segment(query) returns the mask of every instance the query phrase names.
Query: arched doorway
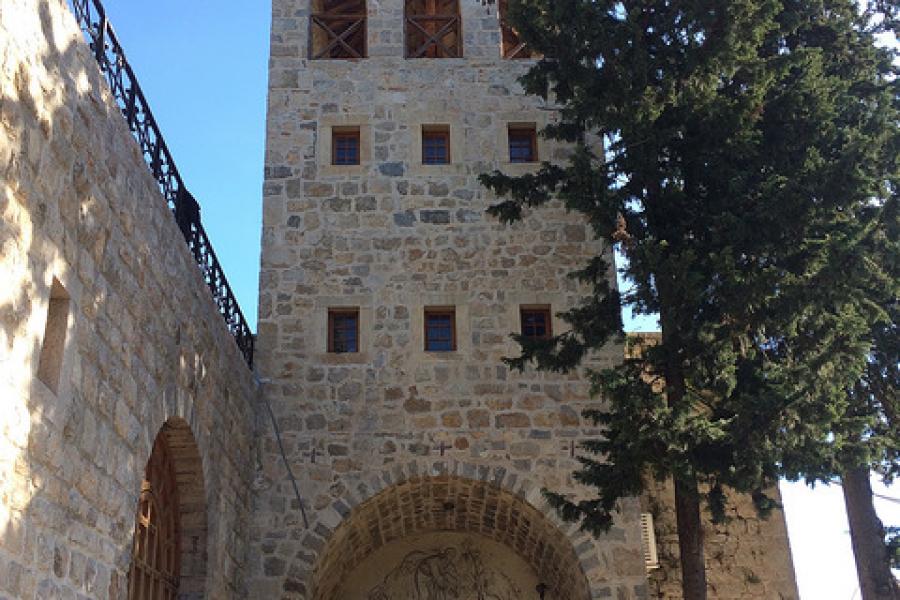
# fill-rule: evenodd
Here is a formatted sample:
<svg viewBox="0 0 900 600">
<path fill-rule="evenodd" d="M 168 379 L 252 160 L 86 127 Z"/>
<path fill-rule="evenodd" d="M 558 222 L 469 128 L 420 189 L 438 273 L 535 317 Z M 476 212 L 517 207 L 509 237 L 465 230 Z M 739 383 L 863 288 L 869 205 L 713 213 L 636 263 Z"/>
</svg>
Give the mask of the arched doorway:
<svg viewBox="0 0 900 600">
<path fill-rule="evenodd" d="M 136 513 L 131 563 L 128 580 L 129 600 L 173 600 L 201 595 L 205 587 L 206 559 L 206 521 L 203 476 L 199 453 L 190 428 L 183 419 L 173 418 L 165 423 L 156 437 L 145 469 Z"/>
<path fill-rule="evenodd" d="M 316 600 L 477 600 L 488 598 L 523 600 L 539 598 L 538 585 L 546 590 L 546 600 L 585 600 L 590 597 L 588 581 L 570 540 L 548 517 L 518 494 L 487 482 L 454 475 L 417 476 L 393 485 L 354 507 L 333 533 L 319 557 L 313 576 L 311 599 Z"/>
</svg>

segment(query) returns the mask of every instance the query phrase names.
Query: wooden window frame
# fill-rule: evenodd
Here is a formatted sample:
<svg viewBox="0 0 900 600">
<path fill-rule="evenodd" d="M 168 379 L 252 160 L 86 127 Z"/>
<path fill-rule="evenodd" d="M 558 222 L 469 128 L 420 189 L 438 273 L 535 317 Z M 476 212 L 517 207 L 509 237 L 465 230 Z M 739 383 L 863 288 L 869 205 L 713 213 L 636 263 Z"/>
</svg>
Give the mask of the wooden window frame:
<svg viewBox="0 0 900 600">
<path fill-rule="evenodd" d="M 360 127 L 356 126 L 332 126 L 331 155 L 331 162 L 332 166 L 357 166 L 361 164 L 362 156 Z M 346 162 L 338 162 L 338 141 L 341 139 L 354 139 L 356 143 L 356 162 L 352 163 Z"/>
<path fill-rule="evenodd" d="M 552 318 L 551 305 L 524 305 L 520 307 L 520 334 L 527 339 L 550 339 L 553 335 Z M 528 335 L 526 331 L 525 318 L 528 313 L 535 314 L 540 314 L 544 317 L 546 326 L 546 331 L 543 336 L 533 335 Z"/>
<path fill-rule="evenodd" d="M 507 131 L 507 143 L 510 163 L 517 164 L 527 164 L 539 162 L 536 125 L 532 124 L 509 124 Z M 512 149 L 512 140 L 514 135 L 519 135 L 528 136 L 530 141 L 530 160 L 514 160 Z"/>
<path fill-rule="evenodd" d="M 338 308 L 328 308 L 327 341 L 327 352 L 337 354 L 356 354 L 360 352 L 360 311 L 358 307 L 342 307 Z M 336 350 L 335 345 L 336 340 L 335 317 L 351 315 L 355 317 L 355 334 L 356 346 L 355 350 L 349 351 L 340 351 Z"/>
<path fill-rule="evenodd" d="M 423 165 L 448 165 L 452 163 L 452 149 L 451 144 L 450 129 L 448 125 L 423 125 L 421 135 L 421 153 Z M 426 139 L 443 138 L 446 148 L 446 162 L 430 162 L 426 160 Z"/>
<path fill-rule="evenodd" d="M 461 58 L 463 54 L 463 40 L 462 21 L 460 9 L 460 0 L 453 0 L 455 8 L 454 13 L 437 13 L 438 3 L 442 0 L 424 0 L 426 4 L 426 12 L 422 14 L 410 14 L 410 0 L 404 0 L 404 49 L 406 58 Z M 413 32 L 417 32 L 425 36 L 422 44 L 415 48 L 411 47 L 411 36 Z M 455 31 L 456 40 L 452 47 L 447 47 L 443 42 L 443 37 Z"/>
<path fill-rule="evenodd" d="M 309 57 L 314 60 L 350 60 L 367 58 L 367 18 L 366 3 L 362 0 L 362 12 L 346 13 L 340 12 L 341 4 L 329 11 L 314 11 L 310 16 L 309 43 Z M 315 42 L 317 29 L 327 38 L 323 47 L 317 48 Z M 351 43 L 351 39 L 358 31 L 361 38 L 361 49 Z M 334 31 L 339 23 L 350 23 L 343 31 Z M 340 54 L 336 56 L 331 55 L 336 49 Z"/>
<path fill-rule="evenodd" d="M 424 329 L 423 335 L 424 343 L 424 350 L 427 352 L 441 353 L 446 352 L 454 352 L 458 350 L 457 335 L 456 310 L 454 306 L 444 306 L 442 307 L 426 307 L 424 310 L 424 317 L 423 321 Z M 450 319 L 451 348 L 449 350 L 433 349 L 429 348 L 430 339 L 429 336 L 429 318 L 438 316 L 443 317 L 447 315 Z"/>
<path fill-rule="evenodd" d="M 504 59 L 517 60 L 534 58 L 534 54 L 520 38 L 518 33 L 507 21 L 506 16 L 508 0 L 498 0 L 498 14 L 501 30 L 501 54 Z"/>
</svg>

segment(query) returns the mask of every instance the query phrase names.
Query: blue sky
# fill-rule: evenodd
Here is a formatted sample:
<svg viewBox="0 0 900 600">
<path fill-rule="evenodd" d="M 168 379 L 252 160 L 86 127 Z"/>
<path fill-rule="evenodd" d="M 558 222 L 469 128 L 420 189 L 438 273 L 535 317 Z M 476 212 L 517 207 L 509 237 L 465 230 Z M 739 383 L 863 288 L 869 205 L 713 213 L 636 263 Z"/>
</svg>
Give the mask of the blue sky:
<svg viewBox="0 0 900 600">
<path fill-rule="evenodd" d="M 267 78 L 267 64 L 270 5 L 266 0 L 156 0 L 150 3 L 133 0 L 104 0 L 107 10 L 185 181 L 202 206 L 203 221 L 242 308 L 254 331 L 256 323 Z M 802 484 L 786 484 L 782 487 L 801 597 L 805 600 L 848 600 L 857 599 L 855 573 L 841 491 L 838 485 L 811 490 Z M 900 525 L 900 504 L 879 499 L 877 505 L 883 520 Z M 655 325 L 652 318 L 628 323 L 631 330 L 650 330 Z M 898 496 L 897 491 L 878 488 L 880 494 Z"/>
<path fill-rule="evenodd" d="M 107 11 L 186 184 L 201 204 L 203 222 L 251 328 L 256 330 L 261 208 L 267 79 L 268 39 L 271 16 L 270 3 L 264 0 L 156 0 L 149 2 L 130 0 L 104 0 Z"/>
</svg>

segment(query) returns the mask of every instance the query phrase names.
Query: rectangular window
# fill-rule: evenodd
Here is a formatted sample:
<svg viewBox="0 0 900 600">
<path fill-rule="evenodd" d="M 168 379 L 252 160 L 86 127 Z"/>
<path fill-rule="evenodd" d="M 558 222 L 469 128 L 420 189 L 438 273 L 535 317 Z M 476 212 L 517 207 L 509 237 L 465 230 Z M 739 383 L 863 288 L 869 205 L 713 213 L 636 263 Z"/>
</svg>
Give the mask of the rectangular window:
<svg viewBox="0 0 900 600">
<path fill-rule="evenodd" d="M 335 353 L 359 353 L 359 308 L 336 308 L 328 310 L 328 352 Z"/>
<path fill-rule="evenodd" d="M 64 354 L 70 305 L 70 297 L 60 282 L 54 278 L 52 284 L 44 335 L 38 362 L 38 378 L 55 393 L 58 391 Z"/>
<path fill-rule="evenodd" d="M 366 0 L 314 0 L 312 6 L 313 11 L 310 20 L 310 54 L 313 59 L 347 59 L 362 58 L 366 56 Z"/>
<path fill-rule="evenodd" d="M 431 352 L 448 352 L 456 350 L 456 332 L 455 311 L 454 307 L 425 308 L 425 350 Z"/>
<path fill-rule="evenodd" d="M 422 133 L 422 160 L 423 164 L 429 164 L 433 165 L 450 163 L 450 134 L 448 126 L 431 125 L 433 126 L 423 126 Z"/>
<path fill-rule="evenodd" d="M 499 0 L 499 17 L 501 26 L 502 42 L 502 54 L 504 59 L 523 59 L 532 58 L 534 55 L 524 42 L 522 41 L 518 32 L 512 27 L 507 18 L 508 0 Z"/>
<path fill-rule="evenodd" d="M 334 127 L 332 130 L 332 165 L 360 165 L 360 131 L 359 127 Z"/>
<path fill-rule="evenodd" d="M 462 56 L 462 42 L 459 0 L 405 0 L 405 22 L 406 54 L 407 58 L 456 58 Z"/>
<path fill-rule="evenodd" d="M 536 127 L 533 125 L 510 125 L 508 131 L 509 155 L 511 163 L 531 163 L 537 161 L 537 142 Z"/>
<path fill-rule="evenodd" d="M 552 337 L 552 330 L 551 311 L 549 306 L 529 306 L 520 308 L 521 322 L 521 336 L 534 339 L 546 339 Z"/>
</svg>

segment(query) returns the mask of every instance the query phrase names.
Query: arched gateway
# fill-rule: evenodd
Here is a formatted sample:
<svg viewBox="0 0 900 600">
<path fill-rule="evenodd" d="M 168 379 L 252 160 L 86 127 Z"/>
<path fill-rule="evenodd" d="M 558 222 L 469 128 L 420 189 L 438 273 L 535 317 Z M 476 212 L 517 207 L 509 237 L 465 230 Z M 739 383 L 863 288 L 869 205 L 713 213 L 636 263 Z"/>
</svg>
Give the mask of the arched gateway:
<svg viewBox="0 0 900 600">
<path fill-rule="evenodd" d="M 590 597 L 587 579 L 571 543 L 549 516 L 512 491 L 495 484 L 459 476 L 444 474 L 413 477 L 388 487 L 355 507 L 335 530 L 321 554 L 313 575 L 311 599 L 320 600 L 522 600 L 539 597 L 538 587 L 545 590 L 546 600 L 582 600 Z"/>
<path fill-rule="evenodd" d="M 189 425 L 183 419 L 171 418 L 162 427 L 155 440 L 144 474 L 136 513 L 131 565 L 129 571 L 128 600 L 171 600 L 202 596 L 205 587 L 206 565 L 206 523 L 205 500 L 201 459 Z"/>
</svg>

